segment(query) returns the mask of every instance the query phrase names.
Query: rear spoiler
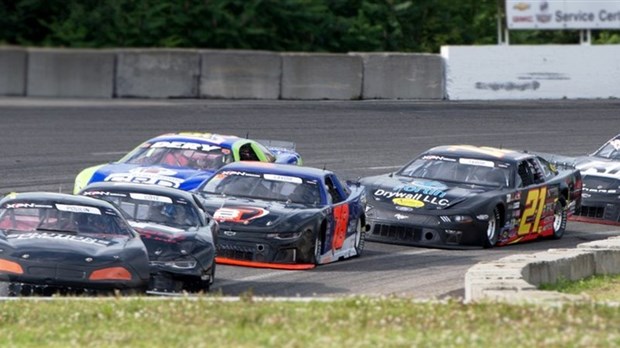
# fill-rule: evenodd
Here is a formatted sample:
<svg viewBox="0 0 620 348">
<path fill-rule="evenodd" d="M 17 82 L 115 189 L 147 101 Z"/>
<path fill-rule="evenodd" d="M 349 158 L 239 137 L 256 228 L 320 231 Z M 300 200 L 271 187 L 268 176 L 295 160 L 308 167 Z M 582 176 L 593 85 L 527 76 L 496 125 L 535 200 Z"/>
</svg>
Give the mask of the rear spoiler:
<svg viewBox="0 0 620 348">
<path fill-rule="evenodd" d="M 282 150 L 295 151 L 296 144 L 293 142 L 277 140 L 255 140 L 258 142 L 267 147 L 271 149 L 278 149 Z"/>
</svg>

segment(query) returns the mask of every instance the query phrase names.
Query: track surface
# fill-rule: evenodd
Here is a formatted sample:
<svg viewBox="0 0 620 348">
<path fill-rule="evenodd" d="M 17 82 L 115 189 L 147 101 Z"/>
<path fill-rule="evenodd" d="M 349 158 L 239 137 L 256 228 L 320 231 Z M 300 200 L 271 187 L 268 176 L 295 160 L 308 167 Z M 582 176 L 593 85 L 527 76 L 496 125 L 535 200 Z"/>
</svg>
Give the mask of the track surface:
<svg viewBox="0 0 620 348">
<path fill-rule="evenodd" d="M 449 144 L 474 144 L 576 155 L 589 153 L 620 131 L 620 101 L 433 102 L 423 101 L 365 101 L 345 102 L 174 100 L 44 100 L 0 98 L 0 149 L 0 194 L 38 190 L 71 192 L 74 176 L 84 167 L 115 160 L 144 140 L 162 133 L 178 131 L 205 131 L 267 139 L 295 141 L 306 165 L 331 169 L 346 179 L 392 171 L 430 146 Z M 475 263 L 515 254 L 530 253 L 555 248 L 573 247 L 577 244 L 618 234 L 618 228 L 569 222 L 564 238 L 558 241 L 541 241 L 487 250 L 450 250 L 428 249 L 367 242 L 363 257 L 318 267 L 309 271 L 287 271 L 219 266 L 213 291 L 234 296 L 246 293 L 269 296 L 340 296 L 356 294 L 408 296 L 418 298 L 462 297 L 465 271 Z"/>
</svg>

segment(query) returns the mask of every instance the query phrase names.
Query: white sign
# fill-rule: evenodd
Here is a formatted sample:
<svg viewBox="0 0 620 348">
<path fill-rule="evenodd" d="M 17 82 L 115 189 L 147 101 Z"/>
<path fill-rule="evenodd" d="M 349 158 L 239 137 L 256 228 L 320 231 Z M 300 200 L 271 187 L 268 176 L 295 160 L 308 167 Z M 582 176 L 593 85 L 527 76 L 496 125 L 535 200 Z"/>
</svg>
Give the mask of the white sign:
<svg viewBox="0 0 620 348">
<path fill-rule="evenodd" d="M 506 0 L 506 18 L 508 29 L 620 29 L 620 0 Z"/>
</svg>

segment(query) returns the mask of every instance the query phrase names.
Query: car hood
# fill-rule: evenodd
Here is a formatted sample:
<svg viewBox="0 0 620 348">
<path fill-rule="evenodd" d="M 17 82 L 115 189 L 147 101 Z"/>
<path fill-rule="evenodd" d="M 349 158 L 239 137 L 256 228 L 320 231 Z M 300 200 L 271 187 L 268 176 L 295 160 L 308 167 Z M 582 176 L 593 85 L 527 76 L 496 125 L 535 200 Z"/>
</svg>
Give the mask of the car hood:
<svg viewBox="0 0 620 348">
<path fill-rule="evenodd" d="M 269 201 L 254 199 L 249 199 L 234 197 L 226 197 L 211 195 L 206 195 L 203 204 L 207 210 L 219 224 L 220 228 L 251 229 L 282 231 L 287 231 L 296 226 L 304 223 L 313 218 L 322 209 L 318 206 L 284 202 L 278 201 Z"/>
<path fill-rule="evenodd" d="M 496 189 L 492 187 L 466 185 L 427 179 L 420 179 L 387 174 L 378 176 L 364 178 L 359 181 L 367 188 L 368 205 L 375 205 L 380 204 L 392 206 L 397 210 L 409 210 L 413 209 L 434 210 L 446 209 L 452 207 L 480 194 Z"/>
<path fill-rule="evenodd" d="M 100 256 L 103 255 L 110 255 L 122 252 L 130 238 L 126 237 L 102 238 L 70 234 L 60 232 L 36 231 L 31 232 L 0 233 L 0 239 L 6 242 L 14 254 L 23 257 L 27 254 L 29 258 L 35 258 L 40 259 L 44 257 L 61 260 L 64 259 Z"/>
<path fill-rule="evenodd" d="M 185 190 L 191 190 L 199 186 L 205 180 L 209 178 L 213 175 L 214 171 L 207 171 L 176 167 L 160 166 L 142 166 L 133 164 L 115 163 L 111 163 L 100 167 L 95 171 L 88 183 L 104 181 L 145 183 L 177 188 Z"/>
<path fill-rule="evenodd" d="M 584 181 L 587 176 L 597 176 L 620 180 L 620 161 L 591 156 L 585 156 L 575 158 L 575 166 L 581 173 L 584 178 Z"/>
</svg>

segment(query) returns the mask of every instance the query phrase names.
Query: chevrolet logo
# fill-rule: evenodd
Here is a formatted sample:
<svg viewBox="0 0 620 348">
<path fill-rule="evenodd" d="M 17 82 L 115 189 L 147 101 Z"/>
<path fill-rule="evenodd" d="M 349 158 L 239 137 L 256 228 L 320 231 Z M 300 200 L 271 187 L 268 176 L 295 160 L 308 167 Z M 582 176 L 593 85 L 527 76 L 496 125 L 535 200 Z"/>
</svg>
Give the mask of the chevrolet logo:
<svg viewBox="0 0 620 348">
<path fill-rule="evenodd" d="M 223 233 L 227 236 L 235 236 L 236 234 L 236 232 L 232 231 L 224 231 Z"/>
<path fill-rule="evenodd" d="M 531 5 L 527 3 L 520 2 L 520 3 L 515 4 L 513 7 L 513 9 L 521 11 L 524 11 L 530 9 Z"/>
</svg>

